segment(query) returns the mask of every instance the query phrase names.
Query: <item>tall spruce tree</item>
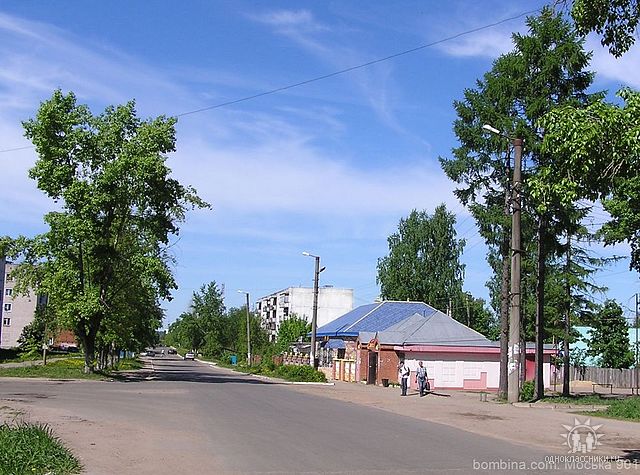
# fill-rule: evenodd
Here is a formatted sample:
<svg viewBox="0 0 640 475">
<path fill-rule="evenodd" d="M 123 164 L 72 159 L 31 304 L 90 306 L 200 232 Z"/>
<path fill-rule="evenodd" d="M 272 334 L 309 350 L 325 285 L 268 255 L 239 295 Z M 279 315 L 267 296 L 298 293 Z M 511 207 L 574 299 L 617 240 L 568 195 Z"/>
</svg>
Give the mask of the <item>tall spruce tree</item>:
<svg viewBox="0 0 640 475">
<path fill-rule="evenodd" d="M 543 115 L 561 104 L 585 105 L 595 99 L 585 92 L 592 82 L 592 73 L 586 71 L 590 56 L 583 48 L 583 40 L 573 32 L 571 25 L 550 9 L 546 7 L 539 16 L 526 19 L 529 30 L 527 35 L 513 34 L 514 50 L 498 58 L 474 90 L 465 90 L 464 101 L 454 103 L 459 116 L 453 126 L 461 146 L 453 150 L 453 159 L 441 158 L 441 163 L 446 174 L 460 185 L 457 194 L 462 203 L 470 207 L 491 252 L 491 263 L 495 265 L 501 276 L 501 297 L 492 301 L 501 301 L 501 340 L 505 339 L 506 312 L 509 300 L 505 276 L 511 252 L 508 243 L 509 230 L 505 203 L 508 196 L 508 171 L 505 165 L 504 153 L 508 140 L 502 137 L 488 137 L 481 127 L 487 123 L 503 131 L 505 135 L 524 139 L 524 158 L 527 165 L 523 174 L 525 185 L 523 192 L 523 234 L 528 235 L 535 229 L 536 238 L 522 242 L 536 242 L 536 256 L 526 253 L 523 260 L 533 260 L 534 266 L 523 261 L 523 266 L 535 268 L 535 311 L 537 326 L 538 363 L 544 338 L 544 294 L 547 263 L 560 248 L 557 229 L 569 224 L 562 217 L 565 208 L 541 195 L 533 196 L 528 192 L 527 180 L 538 172 L 541 166 L 554 163 L 554 156 L 540 150 L 540 137 L 545 133 L 538 123 Z M 506 345 L 502 340 L 500 394 L 506 394 Z M 537 396 L 542 394 L 542 365 L 537 364 Z"/>
</svg>

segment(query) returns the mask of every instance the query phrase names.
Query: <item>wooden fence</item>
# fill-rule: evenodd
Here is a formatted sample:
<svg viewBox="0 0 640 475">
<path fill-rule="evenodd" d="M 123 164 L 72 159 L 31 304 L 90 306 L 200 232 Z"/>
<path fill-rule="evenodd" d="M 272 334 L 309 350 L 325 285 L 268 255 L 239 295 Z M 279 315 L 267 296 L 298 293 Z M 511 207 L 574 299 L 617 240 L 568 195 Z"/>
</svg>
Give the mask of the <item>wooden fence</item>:
<svg viewBox="0 0 640 475">
<path fill-rule="evenodd" d="M 605 384 L 610 384 L 616 388 L 627 388 L 625 389 L 635 388 L 639 386 L 640 381 L 637 382 L 636 377 L 640 377 L 640 368 L 636 373 L 636 369 L 620 369 L 593 367 L 594 366 L 584 367 L 576 367 L 570 366 L 570 381 L 590 381 L 594 383 Z M 557 380 L 560 384 L 562 382 L 563 368 L 558 368 Z"/>
</svg>

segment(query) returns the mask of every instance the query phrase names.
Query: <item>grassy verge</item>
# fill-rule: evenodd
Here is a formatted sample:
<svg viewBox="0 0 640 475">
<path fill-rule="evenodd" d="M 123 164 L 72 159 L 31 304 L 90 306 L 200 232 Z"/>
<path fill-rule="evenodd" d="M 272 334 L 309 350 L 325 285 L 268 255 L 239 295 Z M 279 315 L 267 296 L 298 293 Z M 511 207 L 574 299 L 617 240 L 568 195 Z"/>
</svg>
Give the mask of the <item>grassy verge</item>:
<svg viewBox="0 0 640 475">
<path fill-rule="evenodd" d="M 608 408 L 602 411 L 592 412 L 585 412 L 585 414 L 622 420 L 640 422 L 640 397 L 636 396 L 637 397 L 631 397 L 621 400 L 616 400 L 610 401 Z"/>
<path fill-rule="evenodd" d="M 0 428 L 0 475 L 29 474 L 41 475 L 48 474 L 64 475 L 79 473 L 82 468 L 80 463 L 73 455 L 52 432 L 50 428 L 44 425 L 21 424 L 15 425 L 2 424 Z"/>
<path fill-rule="evenodd" d="M 98 380 L 115 377 L 117 376 L 117 371 L 122 371 L 138 369 L 142 367 L 142 363 L 136 360 L 121 360 L 115 372 L 111 371 L 107 372 L 98 372 L 90 374 L 83 373 L 84 365 L 84 360 L 81 358 L 71 358 L 69 359 L 58 359 L 47 363 L 47 365 L 39 365 L 9 368 L 0 368 L 0 377 L 44 378 L 53 379 L 83 379 Z"/>
<path fill-rule="evenodd" d="M 584 395 L 576 395 L 567 397 L 561 396 L 548 396 L 539 402 L 543 404 L 548 403 L 552 404 L 585 405 L 608 405 L 612 403 L 612 399 L 604 398 L 600 395 L 596 394 L 588 394 Z"/>
</svg>

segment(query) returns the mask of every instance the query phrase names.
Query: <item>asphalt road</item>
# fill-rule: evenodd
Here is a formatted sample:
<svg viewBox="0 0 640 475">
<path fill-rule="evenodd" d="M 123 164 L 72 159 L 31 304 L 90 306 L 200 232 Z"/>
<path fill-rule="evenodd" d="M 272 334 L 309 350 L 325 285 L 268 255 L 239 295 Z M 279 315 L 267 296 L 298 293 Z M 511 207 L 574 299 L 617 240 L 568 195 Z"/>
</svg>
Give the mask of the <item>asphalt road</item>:
<svg viewBox="0 0 640 475">
<path fill-rule="evenodd" d="M 6 379 L 0 383 L 0 405 L 14 403 L 57 421 L 54 427 L 82 458 L 88 473 L 176 473 L 330 473 L 513 473 L 520 469 L 522 473 L 568 473 L 544 463 L 548 453 L 535 449 L 368 407 L 294 391 L 288 385 L 271 382 L 171 356 L 153 358 L 153 379 L 134 379 L 128 382 L 76 382 Z"/>
</svg>

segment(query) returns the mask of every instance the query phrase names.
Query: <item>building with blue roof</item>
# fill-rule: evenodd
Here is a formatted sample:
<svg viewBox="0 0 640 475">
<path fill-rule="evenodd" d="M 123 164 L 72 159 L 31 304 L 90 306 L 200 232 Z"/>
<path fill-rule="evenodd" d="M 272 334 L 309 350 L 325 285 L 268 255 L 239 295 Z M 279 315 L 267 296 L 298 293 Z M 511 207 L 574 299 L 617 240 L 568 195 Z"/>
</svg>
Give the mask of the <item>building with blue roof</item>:
<svg viewBox="0 0 640 475">
<path fill-rule="evenodd" d="M 325 353 L 335 354 L 332 376 L 336 379 L 351 381 L 365 381 L 369 384 L 386 384 L 397 381 L 397 371 L 399 360 L 405 360 L 414 372 L 421 360 L 427 369 L 431 386 L 437 389 L 497 390 L 499 384 L 500 358 L 500 343 L 490 340 L 480 333 L 427 304 L 420 302 L 385 301 L 358 307 L 318 329 L 317 333 Z M 523 361 L 527 380 L 533 378 L 534 346 L 527 345 Z M 550 357 L 555 351 L 551 345 L 545 345 L 543 366 L 545 387 L 550 387 Z"/>
</svg>

